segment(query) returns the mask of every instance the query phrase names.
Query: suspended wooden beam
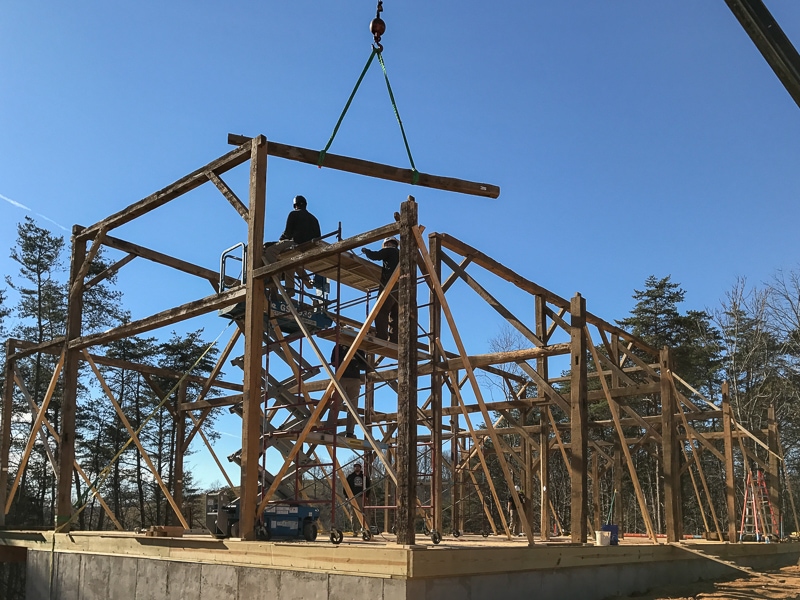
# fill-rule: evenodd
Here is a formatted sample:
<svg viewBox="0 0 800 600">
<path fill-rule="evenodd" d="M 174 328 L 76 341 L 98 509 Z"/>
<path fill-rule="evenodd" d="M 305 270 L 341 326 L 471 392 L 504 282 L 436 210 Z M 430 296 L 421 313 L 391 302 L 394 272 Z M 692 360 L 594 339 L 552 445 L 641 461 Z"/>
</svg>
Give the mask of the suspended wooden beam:
<svg viewBox="0 0 800 600">
<path fill-rule="evenodd" d="M 405 169 L 359 159 L 326 153 L 323 167 L 381 179 L 447 191 L 496 199 L 500 193 L 500 187 L 485 183 L 478 183 L 454 178 L 418 173 L 418 180 L 414 183 L 414 173 L 409 169 Z M 319 151 L 269 141 L 269 155 L 305 163 L 317 166 L 319 158 Z M 228 134 L 228 144 L 240 146 L 249 142 L 250 137 L 234 134 Z"/>
</svg>

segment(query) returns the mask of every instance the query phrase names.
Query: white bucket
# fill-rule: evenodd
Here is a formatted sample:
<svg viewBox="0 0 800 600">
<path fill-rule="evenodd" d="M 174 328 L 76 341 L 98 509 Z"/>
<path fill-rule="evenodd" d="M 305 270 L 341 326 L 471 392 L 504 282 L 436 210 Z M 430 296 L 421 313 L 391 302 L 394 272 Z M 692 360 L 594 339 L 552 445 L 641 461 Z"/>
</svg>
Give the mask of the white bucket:
<svg viewBox="0 0 800 600">
<path fill-rule="evenodd" d="M 596 541 L 596 546 L 610 546 L 611 538 L 611 532 L 607 531 L 595 531 Z"/>
</svg>

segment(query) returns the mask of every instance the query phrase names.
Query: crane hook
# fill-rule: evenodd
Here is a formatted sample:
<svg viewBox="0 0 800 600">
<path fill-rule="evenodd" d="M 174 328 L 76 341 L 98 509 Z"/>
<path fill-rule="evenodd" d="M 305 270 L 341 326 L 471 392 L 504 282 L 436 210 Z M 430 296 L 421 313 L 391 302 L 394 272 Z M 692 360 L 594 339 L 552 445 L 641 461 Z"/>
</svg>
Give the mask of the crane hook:
<svg viewBox="0 0 800 600">
<path fill-rule="evenodd" d="M 377 6 L 376 17 L 370 22 L 370 30 L 373 35 L 375 47 L 378 53 L 383 52 L 383 45 L 380 43 L 381 37 L 386 31 L 386 23 L 380 18 L 380 14 L 383 10 L 383 4 L 382 0 L 378 0 Z"/>
</svg>

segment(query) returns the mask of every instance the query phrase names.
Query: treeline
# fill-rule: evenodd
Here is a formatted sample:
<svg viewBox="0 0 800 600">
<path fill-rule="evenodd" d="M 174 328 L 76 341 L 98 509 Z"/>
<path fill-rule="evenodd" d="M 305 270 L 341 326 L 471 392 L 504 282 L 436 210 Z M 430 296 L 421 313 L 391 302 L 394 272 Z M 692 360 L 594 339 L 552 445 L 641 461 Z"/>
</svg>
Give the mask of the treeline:
<svg viewBox="0 0 800 600">
<path fill-rule="evenodd" d="M 81 363 L 76 421 L 76 458 L 84 473 L 75 472 L 73 494 L 75 526 L 84 529 L 114 529 L 116 520 L 125 530 L 173 522 L 174 515 L 159 484 L 130 438 L 127 427 L 109 398 L 111 394 L 144 448 L 161 480 L 170 492 L 174 490 L 173 457 L 176 446 L 175 393 L 168 396 L 177 380 L 145 375 L 127 369 L 96 366 L 107 386 L 105 390 L 86 362 Z M 38 343 L 64 336 L 67 311 L 69 250 L 64 238 L 42 228 L 28 217 L 17 227 L 17 239 L 9 254 L 19 271 L 5 276 L 6 289 L 0 289 L 0 337 Z M 15 527 L 52 527 L 55 513 L 57 445 L 55 435 L 60 429 L 63 391 L 58 383 L 45 415 L 53 430 L 42 426 L 7 517 L 7 525 Z M 151 337 L 133 337 L 113 342 L 98 350 L 109 357 L 183 373 L 195 364 L 192 375 L 208 375 L 215 364 L 216 348 L 205 353 L 208 345 L 201 330 L 183 335 L 173 334 L 164 342 Z M 37 353 L 17 361 L 16 375 L 24 388 L 14 387 L 9 484 L 15 479 L 37 408 L 41 406 L 59 357 L 55 354 Z M 124 308 L 122 293 L 115 288 L 116 278 L 114 274 L 85 289 L 82 327 L 85 335 L 130 322 L 130 312 Z M 90 282 L 112 265 L 101 250 L 94 259 L 85 280 Z M 184 475 L 184 496 L 189 504 L 197 494 L 189 472 Z M 201 390 L 195 383 L 187 385 L 187 401 L 191 401 Z M 91 490 L 92 486 L 99 491 L 108 508 L 103 508 Z M 214 438 L 213 427 L 205 430 Z M 0 360 L 5 365 L 5 347 Z"/>
</svg>

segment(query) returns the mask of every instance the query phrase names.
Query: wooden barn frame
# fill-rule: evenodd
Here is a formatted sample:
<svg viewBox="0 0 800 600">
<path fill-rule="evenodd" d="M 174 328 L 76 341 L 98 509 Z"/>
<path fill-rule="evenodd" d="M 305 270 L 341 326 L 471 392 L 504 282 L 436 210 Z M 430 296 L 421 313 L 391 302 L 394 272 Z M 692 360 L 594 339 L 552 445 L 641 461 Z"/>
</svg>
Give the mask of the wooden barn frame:
<svg viewBox="0 0 800 600">
<path fill-rule="evenodd" d="M 682 538 L 681 477 L 688 472 L 699 504 L 705 496 L 711 518 L 704 528 L 720 538 L 737 539 L 734 442 L 745 464 L 754 460 L 766 471 L 770 497 L 778 507 L 781 452 L 773 410 L 767 432 L 748 432 L 733 420 L 725 387 L 718 405 L 705 400 L 672 370 L 669 348 L 656 349 L 587 311 L 585 299 L 578 294 L 567 301 L 461 241 L 444 233 L 423 234 L 414 197 L 402 202 L 396 221 L 352 237 L 291 248 L 266 262 L 261 251 L 245 253 L 242 282 L 226 282 L 220 273 L 111 236 L 113 230 L 211 181 L 248 225 L 247 249 L 264 247 L 267 155 L 316 165 L 318 152 L 253 138 L 228 136 L 235 149 L 162 190 L 87 228 L 73 228 L 66 338 L 36 345 L 20 340 L 7 340 L 0 440 L 0 525 L 4 525 L 17 485 L 37 438 L 49 434 L 58 442 L 58 457 L 49 457 L 58 474 L 56 531 L 68 532 L 73 523 L 73 469 L 91 486 L 75 457 L 75 419 L 80 362 L 89 364 L 183 527 L 188 527 L 182 511 L 183 453 L 198 434 L 224 472 L 201 427 L 213 407 L 237 406 L 242 418 L 239 536 L 254 540 L 258 514 L 275 496 L 288 473 L 304 460 L 319 459 L 315 447 L 326 449 L 338 476 L 342 471 L 334 450 L 349 443 L 317 429 L 336 389 L 358 424 L 369 459 L 380 461 L 393 486 L 394 525 L 398 544 L 414 544 L 419 509 L 417 460 L 419 442 L 431 448 L 430 504 L 424 510 L 429 530 L 442 534 L 447 509 L 454 532 L 460 528 L 459 500 L 470 486 L 500 507 L 502 487 L 491 477 L 486 456 L 493 454 L 529 544 L 535 543 L 533 519 L 514 487 L 519 483 L 526 498 L 540 497 L 539 533 L 547 540 L 552 522 L 548 485 L 550 456 L 557 453 L 565 460 L 571 481 L 571 541 L 586 542 L 589 527 L 600 528 L 600 475 L 612 469 L 616 489 L 621 488 L 624 469 L 629 475 L 649 538 L 659 543 L 630 453 L 646 446 L 658 445 L 663 467 L 666 535 L 671 543 Z M 327 277 L 362 294 L 378 287 L 379 267 L 352 254 L 353 250 L 396 234 L 400 239 L 400 263 L 387 289 L 396 283 L 400 325 L 397 344 L 376 338 L 369 328 L 389 293 L 379 293 L 363 321 L 336 315 L 333 330 L 310 332 L 278 276 L 298 267 Z M 209 281 L 213 294 L 104 332 L 84 335 L 81 328 L 83 291 L 140 257 Z M 239 303 L 245 309 L 208 379 L 114 359 L 90 351 L 96 346 L 163 327 Z M 96 365 L 124 368 L 177 381 L 172 391 L 156 390 L 176 420 L 180 440 L 171 485 L 162 481 Z M 466 284 L 530 344 L 527 348 L 484 354 L 468 354 L 446 293 L 457 280 Z M 282 440 L 284 461 L 267 480 L 259 465 L 270 420 L 264 370 L 265 338 L 294 372 L 293 384 L 284 382 L 285 391 L 303 399 L 305 414 L 288 432 L 269 438 Z M 423 174 L 351 158 L 327 154 L 324 166 L 362 175 L 492 198 L 500 195 L 497 186 Z M 367 374 L 364 409 L 347 398 L 338 378 L 359 348 L 373 357 L 396 359 L 396 366 Z M 313 358 L 308 362 L 322 377 L 306 381 L 300 375 L 302 361 L 273 319 L 263 319 L 269 300 L 265 290 L 283 300 Z M 15 362 L 40 351 L 60 356 L 41 407 L 30 398 Z M 14 483 L 8 485 L 13 394 L 26 395 L 32 411 L 32 426 Z M 706 451 L 726 465 L 727 528 L 717 518 L 699 456 Z M 533 298 L 530 314 L 515 315 L 475 278 L 475 270 Z M 104 273 L 86 282 L 89 266 L 102 244 L 128 254 Z M 242 202 L 220 176 L 249 160 L 249 203 Z M 476 370 L 500 377 L 513 397 L 501 402 L 486 401 Z M 218 376 L 240 335 L 244 338 L 241 382 L 224 381 Z M 340 339 L 351 347 L 334 374 L 316 341 Z M 375 410 L 372 386 L 376 381 L 389 381 L 396 395 L 395 411 Z M 60 379 L 63 391 L 61 431 L 55 431 L 45 414 Z M 487 509 L 487 521 L 493 531 L 513 535 L 502 509 L 495 516 Z M 661 409 L 658 415 L 641 415 L 630 400 L 650 396 Z M 589 420 L 589 404 L 607 402 L 609 419 Z M 203 385 L 198 401 L 186 402 L 185 387 L 189 381 Z M 443 472 L 453 485 L 444 504 Z M 567 359 L 569 376 L 551 374 Z M 503 367 L 511 363 L 523 371 L 524 379 Z M 489 488 L 481 489 L 475 477 L 482 471 Z M 205 398 L 212 388 L 228 396 Z M 617 521 L 622 513 L 621 503 L 615 504 Z M 113 522 L 114 515 L 96 494 Z"/>
</svg>

